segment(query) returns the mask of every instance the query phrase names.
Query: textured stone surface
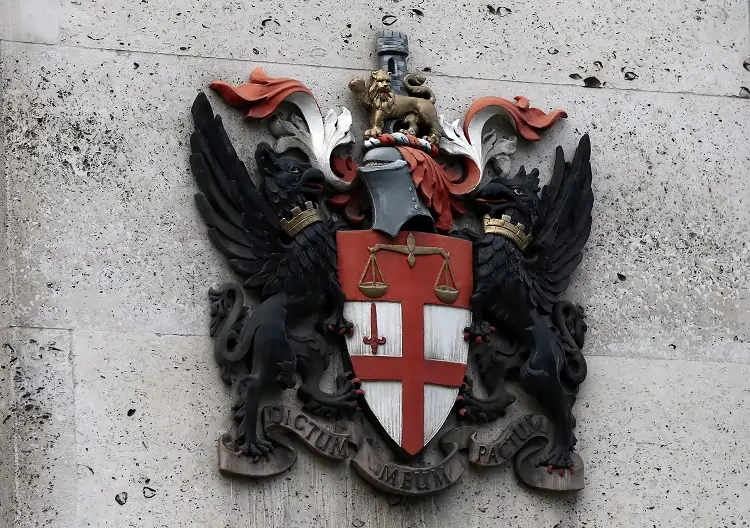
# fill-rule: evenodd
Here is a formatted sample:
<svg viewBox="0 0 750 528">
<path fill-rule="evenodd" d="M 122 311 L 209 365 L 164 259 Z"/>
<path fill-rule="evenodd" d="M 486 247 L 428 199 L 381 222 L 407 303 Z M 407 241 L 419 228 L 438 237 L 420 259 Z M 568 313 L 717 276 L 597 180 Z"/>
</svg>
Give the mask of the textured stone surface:
<svg viewBox="0 0 750 528">
<path fill-rule="evenodd" d="M 10 332 L 5 329 L 0 331 L 0 338 L 2 342 L 2 348 L 0 348 L 0 526 L 13 526 L 16 508 L 15 494 L 16 486 L 16 454 L 15 429 L 16 395 L 14 378 L 18 356 L 10 341 Z"/>
<path fill-rule="evenodd" d="M 11 301 L 12 295 L 12 276 L 7 249 L 8 245 L 7 232 L 7 205 L 8 201 L 6 172 L 5 138 L 4 134 L 0 131 L 0 276 L 4 280 L 0 280 L 0 329 L 4 329 L 10 324 L 12 315 Z M 4 93 L 10 81 L 0 75 L 0 94 Z M 5 120 L 5 105 L 0 102 L 0 128 Z M 3 53 L 2 46 L 0 46 L 0 70 L 2 70 L 3 60 Z M 2 95 L 0 95 L 0 101 L 2 101 Z"/>
<path fill-rule="evenodd" d="M 229 411 L 230 399 L 218 377 L 208 339 L 191 337 L 76 333 L 73 342 L 73 358 L 77 379 L 75 391 L 77 423 L 82 425 L 78 431 L 74 455 L 83 470 L 78 473 L 78 510 L 71 526 L 97 526 L 104 520 L 103 526 L 173 526 L 176 518 L 188 519 L 192 526 L 229 526 L 231 482 L 218 475 L 216 439 L 231 415 Z M 127 502 L 119 506 L 115 496 L 127 493 Z"/>
<path fill-rule="evenodd" d="M 595 357 L 589 359 L 589 378 L 585 383 L 577 409 L 581 454 L 586 462 L 586 487 L 579 497 L 577 508 L 581 528 L 682 527 L 729 527 L 750 525 L 750 491 L 746 475 L 750 465 L 750 439 L 746 433 L 750 393 L 747 382 L 750 370 L 747 365 Z"/>
<path fill-rule="evenodd" d="M 54 43 L 58 41 L 60 26 L 60 8 L 61 0 L 0 0 L 0 40 L 11 40 L 24 42 L 45 43 Z"/>
<path fill-rule="evenodd" d="M 6 71 L 20 83 L 11 83 L 4 96 L 7 107 L 5 126 L 8 169 L 16 180 L 10 201 L 15 212 L 10 243 L 14 253 L 18 295 L 25 300 L 15 303 L 18 320 L 33 326 L 107 326 L 194 334 L 205 329 L 205 305 L 207 286 L 219 280 L 223 269 L 206 240 L 205 231 L 194 211 L 192 183 L 187 164 L 188 118 L 191 95 L 207 81 L 203 79 L 180 88 L 178 64 L 160 69 L 163 58 L 120 57 L 114 55 L 49 48 L 30 48 L 20 44 Z M 24 50 L 37 50 L 43 53 L 27 63 Z M 135 62 L 144 64 L 136 71 Z"/>
<path fill-rule="evenodd" d="M 15 396 L 13 376 L 14 364 L 18 359 L 9 343 L 10 333 L 7 328 L 12 314 L 11 305 L 12 292 L 7 247 L 7 207 L 0 206 L 0 275 L 4 280 L 0 281 L 0 342 L 2 346 L 0 350 L 0 424 L 0 526 L 11 526 L 16 512 L 15 490 L 16 486 L 15 475 L 16 466 L 15 447 L 15 421 L 11 421 L 11 415 L 15 406 Z M 0 184 L 0 204 L 7 205 L 7 183 L 5 175 L 5 149 L 4 134 L 0 131 Z M 4 105 L 0 104 L 0 123 L 3 122 Z M 0 78 L 0 93 L 4 92 L 5 82 Z M 3 55 L 0 47 L 0 66 L 2 63 Z"/>
<path fill-rule="evenodd" d="M 526 0 L 505 4 L 492 4 L 477 0 L 458 3 L 448 0 L 415 3 L 386 1 L 356 2 L 341 10 L 324 1 L 199 2 L 195 0 L 165 0 L 145 2 L 82 0 L 62 3 L 61 36 L 62 43 L 133 51 L 144 50 L 167 53 L 354 68 L 370 68 L 374 31 L 383 27 L 407 31 L 412 39 L 413 67 L 447 75 L 583 85 L 583 79 L 593 76 L 610 87 L 736 95 L 745 73 L 742 64 L 748 50 L 748 3 L 744 0 L 688 0 L 678 5 L 650 0 L 614 3 L 597 0 L 559 0 L 550 4 Z"/>
<path fill-rule="evenodd" d="M 2 376 L 13 376 L 13 401 L 4 418 L 13 425 L 12 438 L 15 468 L 8 468 L 16 483 L 15 498 L 18 506 L 15 513 L 15 524 L 6 525 L 23 527 L 42 526 L 73 528 L 74 524 L 66 523 L 76 510 L 76 472 L 81 470 L 75 455 L 76 421 L 73 388 L 74 381 L 70 353 L 70 332 L 57 330 L 13 329 L 3 347 L 3 354 L 9 354 L 11 358 L 3 362 Z"/>
</svg>

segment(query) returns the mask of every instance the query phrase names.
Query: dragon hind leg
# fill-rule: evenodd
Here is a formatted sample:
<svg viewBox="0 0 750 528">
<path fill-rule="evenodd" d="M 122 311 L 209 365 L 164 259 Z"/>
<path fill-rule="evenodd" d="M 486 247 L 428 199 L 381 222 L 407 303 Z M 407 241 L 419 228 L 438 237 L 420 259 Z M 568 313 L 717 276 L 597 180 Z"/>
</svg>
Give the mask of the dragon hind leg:
<svg viewBox="0 0 750 528">
<path fill-rule="evenodd" d="M 491 421 L 505 415 L 505 409 L 513 403 L 516 398 L 507 388 L 506 381 L 509 369 L 519 369 L 521 361 L 521 348 L 506 343 L 502 343 L 496 338 L 492 343 L 484 345 L 477 345 L 473 356 L 482 382 L 488 393 L 488 397 L 484 398 L 477 396 L 474 390 L 472 380 L 467 376 L 459 390 L 458 407 L 460 416 L 466 420 L 479 421 Z"/>
<path fill-rule="evenodd" d="M 302 384 L 297 391 L 297 396 L 304 403 L 303 408 L 313 413 L 338 419 L 344 416 L 349 416 L 358 410 L 358 398 L 364 393 L 360 387 L 360 381 L 350 373 L 339 374 L 337 378 L 337 390 L 332 393 L 325 392 L 319 387 L 322 377 L 329 365 L 332 352 L 329 344 L 318 334 L 301 337 L 290 335 L 290 343 L 297 359 L 297 368 L 302 379 Z"/>
<path fill-rule="evenodd" d="M 252 317 L 257 318 L 254 322 L 258 328 L 251 343 L 252 353 L 249 357 L 251 362 L 250 374 L 241 379 L 239 388 L 240 398 L 238 416 L 241 420 L 237 442 L 240 453 L 257 459 L 261 456 L 267 456 L 273 449 L 272 444 L 258 437 L 257 429 L 260 401 L 264 391 L 270 385 L 275 383 L 283 388 L 292 388 L 295 384 L 296 359 L 287 336 L 286 327 L 286 311 L 278 298 L 274 303 L 271 298 L 260 305 Z"/>
<path fill-rule="evenodd" d="M 572 412 L 575 395 L 565 386 L 560 375 L 565 357 L 565 353 L 557 337 L 546 322 L 538 317 L 534 317 L 534 323 L 531 329 L 531 355 L 520 371 L 520 381 L 523 388 L 530 394 L 536 397 L 545 410 L 554 428 L 553 447 L 542 463 L 556 469 L 570 469 L 573 465 L 571 454 L 574 444 L 573 428 L 574 420 Z"/>
<path fill-rule="evenodd" d="M 239 454 L 250 456 L 256 460 L 261 456 L 266 456 L 275 449 L 270 442 L 259 438 L 257 434 L 258 404 L 262 395 L 264 383 L 258 376 L 248 375 L 240 381 L 240 395 L 235 405 L 238 409 L 235 418 L 240 421 L 238 429 L 239 434 L 235 441 L 238 447 Z"/>
</svg>

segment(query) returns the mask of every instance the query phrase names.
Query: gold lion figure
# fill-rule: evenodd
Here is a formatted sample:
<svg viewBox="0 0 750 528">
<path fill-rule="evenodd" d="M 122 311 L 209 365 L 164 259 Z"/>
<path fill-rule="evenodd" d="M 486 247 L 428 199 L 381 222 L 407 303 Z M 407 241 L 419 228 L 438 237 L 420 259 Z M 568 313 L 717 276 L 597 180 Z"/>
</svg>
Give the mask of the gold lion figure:
<svg viewBox="0 0 750 528">
<path fill-rule="evenodd" d="M 349 83 L 349 87 L 362 107 L 369 112 L 370 129 L 365 132 L 365 137 L 373 137 L 381 134 L 386 119 L 402 119 L 408 127 L 400 132 L 417 136 L 420 129 L 431 144 L 438 144 L 441 133 L 441 129 L 437 113 L 434 104 L 436 100 L 433 91 L 424 86 L 425 77 L 408 73 L 403 80 L 405 89 L 409 95 L 396 94 L 392 89 L 391 76 L 388 72 L 381 70 L 372 72 L 369 84 L 360 78 L 354 78 Z"/>
</svg>

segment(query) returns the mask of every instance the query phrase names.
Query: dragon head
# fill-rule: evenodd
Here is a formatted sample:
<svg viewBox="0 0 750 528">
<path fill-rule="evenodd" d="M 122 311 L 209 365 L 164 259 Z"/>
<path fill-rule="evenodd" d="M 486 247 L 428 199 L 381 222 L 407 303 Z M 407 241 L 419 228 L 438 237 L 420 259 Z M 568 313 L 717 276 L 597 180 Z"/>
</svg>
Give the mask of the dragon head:
<svg viewBox="0 0 750 528">
<path fill-rule="evenodd" d="M 279 155 L 268 143 L 262 142 L 257 146 L 255 155 L 257 167 L 262 178 L 261 188 L 264 196 L 276 213 L 281 217 L 288 216 L 288 212 L 297 207 L 304 206 L 305 202 L 310 201 L 318 206 L 323 196 L 323 184 L 325 180 L 323 172 L 307 163 L 292 157 Z"/>
<path fill-rule="evenodd" d="M 473 199 L 482 215 L 486 214 L 493 218 L 498 218 L 505 214 L 512 217 L 513 221 L 519 221 L 531 226 L 536 219 L 539 202 L 539 172 L 536 168 L 527 174 L 523 165 L 513 178 L 495 176 L 483 187 L 475 193 Z"/>
</svg>

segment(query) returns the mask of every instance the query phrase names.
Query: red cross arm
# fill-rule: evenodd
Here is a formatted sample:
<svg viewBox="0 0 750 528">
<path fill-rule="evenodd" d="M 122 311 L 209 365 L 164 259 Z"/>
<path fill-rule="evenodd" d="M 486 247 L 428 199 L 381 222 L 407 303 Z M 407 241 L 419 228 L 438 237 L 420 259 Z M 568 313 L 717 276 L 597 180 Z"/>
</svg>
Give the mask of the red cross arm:
<svg viewBox="0 0 750 528">
<path fill-rule="evenodd" d="M 432 360 L 425 360 L 425 377 L 424 382 L 427 383 L 452 387 L 461 387 L 466 370 L 466 364 Z"/>
<path fill-rule="evenodd" d="M 381 356 L 377 357 L 365 356 L 352 356 L 351 358 L 355 374 L 362 380 L 374 380 L 403 381 L 408 377 L 417 375 L 425 383 L 454 387 L 458 387 L 462 384 L 464 375 L 466 371 L 466 365 L 458 363 L 432 360 L 423 360 L 422 365 L 410 365 L 410 361 L 402 357 L 395 357 Z M 424 377 L 418 375 L 423 373 Z"/>
<path fill-rule="evenodd" d="M 375 356 L 351 356 L 351 359 L 354 371 L 357 377 L 363 380 L 374 380 L 403 381 L 405 375 L 402 370 L 404 361 L 402 357 Z"/>
</svg>

